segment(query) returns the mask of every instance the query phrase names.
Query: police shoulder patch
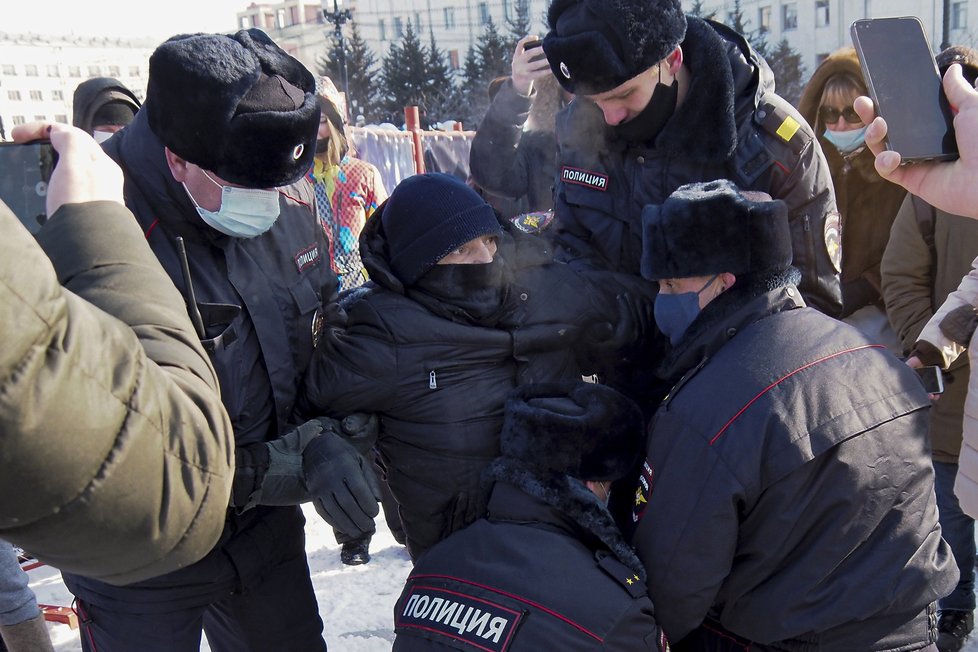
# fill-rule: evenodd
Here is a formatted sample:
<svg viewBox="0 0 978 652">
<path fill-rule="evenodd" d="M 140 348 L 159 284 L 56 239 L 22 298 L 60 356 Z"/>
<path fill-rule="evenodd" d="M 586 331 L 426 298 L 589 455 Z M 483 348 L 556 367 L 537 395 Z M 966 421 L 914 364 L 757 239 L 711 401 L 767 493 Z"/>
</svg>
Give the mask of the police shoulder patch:
<svg viewBox="0 0 978 652">
<path fill-rule="evenodd" d="M 437 586 L 427 581 L 409 579 L 408 585 L 395 610 L 395 631 L 399 634 L 423 637 L 456 649 L 501 652 L 508 650 L 513 642 L 518 626 L 527 614 L 525 610 L 496 601 L 466 593 L 463 586 Z"/>
<path fill-rule="evenodd" d="M 795 154 L 800 154 L 803 149 L 811 142 L 812 138 L 810 131 L 802 128 L 802 117 L 793 115 L 785 106 L 781 106 L 764 95 L 755 112 L 755 121 L 768 133 L 774 136 L 780 141 L 788 145 Z"/>
<path fill-rule="evenodd" d="M 638 598 L 644 596 L 647 592 L 645 582 L 630 568 L 621 562 L 613 555 L 605 551 L 601 551 L 595 554 L 597 565 L 608 575 L 618 583 L 634 598 Z"/>
</svg>

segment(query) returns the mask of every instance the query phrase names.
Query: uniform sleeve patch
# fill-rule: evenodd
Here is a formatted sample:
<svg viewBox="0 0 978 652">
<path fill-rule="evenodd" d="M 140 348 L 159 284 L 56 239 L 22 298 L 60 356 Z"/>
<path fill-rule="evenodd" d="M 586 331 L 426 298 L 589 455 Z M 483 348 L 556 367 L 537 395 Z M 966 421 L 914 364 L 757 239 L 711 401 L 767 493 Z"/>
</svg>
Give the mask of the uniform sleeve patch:
<svg viewBox="0 0 978 652">
<path fill-rule="evenodd" d="M 800 127 L 800 123 L 790 116 L 786 116 L 781 124 L 776 131 L 776 134 L 786 142 L 791 140 Z"/>
<path fill-rule="evenodd" d="M 399 632 L 410 631 L 438 641 L 457 649 L 473 649 L 491 652 L 502 652 L 509 649 L 520 621 L 525 617 L 526 613 L 485 599 L 434 586 L 414 584 L 405 595 L 396 613 L 395 630 Z"/>
<path fill-rule="evenodd" d="M 319 246 L 314 244 L 296 253 L 294 259 L 298 272 L 301 273 L 308 268 L 319 263 L 321 256 Z"/>
</svg>

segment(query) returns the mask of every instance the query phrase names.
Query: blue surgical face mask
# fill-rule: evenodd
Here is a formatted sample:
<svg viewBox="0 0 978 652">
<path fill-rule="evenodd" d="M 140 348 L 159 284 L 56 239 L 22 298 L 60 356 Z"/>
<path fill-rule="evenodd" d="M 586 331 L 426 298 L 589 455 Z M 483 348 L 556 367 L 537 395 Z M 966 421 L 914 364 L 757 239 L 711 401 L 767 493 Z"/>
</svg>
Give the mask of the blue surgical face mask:
<svg viewBox="0 0 978 652">
<path fill-rule="evenodd" d="M 692 323 L 700 313 L 699 296 L 720 274 L 711 277 L 697 292 L 689 292 L 674 294 L 659 292 L 655 298 L 654 307 L 654 318 L 661 332 L 667 336 L 673 346 L 677 344 Z"/>
<path fill-rule="evenodd" d="M 846 131 L 833 131 L 826 129 L 823 135 L 825 139 L 836 147 L 840 153 L 845 154 L 854 151 L 863 145 L 865 137 L 866 126 L 858 129 Z"/>
<path fill-rule="evenodd" d="M 280 210 L 278 190 L 249 189 L 224 186 L 218 183 L 205 171 L 204 175 L 213 183 L 222 188 L 221 204 L 219 210 L 215 212 L 200 207 L 184 183 L 184 187 L 204 222 L 221 233 L 234 237 L 245 238 L 255 237 L 268 231 L 278 218 Z"/>
</svg>

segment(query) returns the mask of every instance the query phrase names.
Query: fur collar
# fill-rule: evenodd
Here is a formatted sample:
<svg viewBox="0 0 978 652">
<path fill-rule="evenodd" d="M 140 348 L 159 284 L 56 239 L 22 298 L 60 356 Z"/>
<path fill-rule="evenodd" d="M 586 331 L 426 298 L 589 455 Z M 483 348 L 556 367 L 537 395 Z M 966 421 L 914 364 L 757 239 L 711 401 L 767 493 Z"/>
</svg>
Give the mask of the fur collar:
<svg viewBox="0 0 978 652">
<path fill-rule="evenodd" d="M 605 547 L 623 564 L 633 571 L 644 581 L 646 576 L 644 568 L 633 550 L 626 542 L 608 510 L 582 482 L 567 475 L 554 473 L 533 467 L 513 458 L 500 457 L 493 462 L 484 474 L 487 481 L 496 481 L 510 484 L 531 497 L 551 507 L 585 534 L 585 542 L 593 547 L 593 543 L 587 542 L 587 538 L 595 540 Z"/>
</svg>

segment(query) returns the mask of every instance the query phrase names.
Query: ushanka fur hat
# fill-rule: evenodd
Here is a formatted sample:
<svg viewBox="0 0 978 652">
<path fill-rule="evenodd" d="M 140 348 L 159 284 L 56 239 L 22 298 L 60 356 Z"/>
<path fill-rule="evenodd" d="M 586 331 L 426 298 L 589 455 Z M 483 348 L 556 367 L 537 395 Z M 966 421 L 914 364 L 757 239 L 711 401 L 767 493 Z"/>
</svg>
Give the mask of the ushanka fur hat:
<svg viewBox="0 0 978 652">
<path fill-rule="evenodd" d="M 211 34 L 178 35 L 158 46 L 151 57 L 145 109 L 150 127 L 163 144 L 180 157 L 230 182 L 253 188 L 271 188 L 290 184 L 302 177 L 313 164 L 320 112 L 314 95 L 315 78 L 303 65 L 280 48 L 262 31 L 249 28 L 233 35 Z"/>
<path fill-rule="evenodd" d="M 643 234 L 642 275 L 651 280 L 696 277 L 728 272 L 736 275 L 785 270 L 792 263 L 792 252 L 786 205 L 781 200 L 753 201 L 746 198 L 732 182 L 724 180 L 687 184 L 674 191 L 662 205 L 647 205 L 642 213 Z"/>
<path fill-rule="evenodd" d="M 516 459 L 527 465 L 574 477 L 581 480 L 606 481 L 620 478 L 636 464 L 644 448 L 644 426 L 642 413 L 633 401 L 607 386 L 581 382 L 527 384 L 514 390 L 507 398 L 501 440 L 501 452 L 503 456 Z"/>
<path fill-rule="evenodd" d="M 663 60 L 684 39 L 687 23 L 679 0 L 553 0 L 548 12 L 549 31 L 542 44 L 555 77 L 568 92 L 580 94 L 597 94 L 613 89 Z"/>
</svg>

